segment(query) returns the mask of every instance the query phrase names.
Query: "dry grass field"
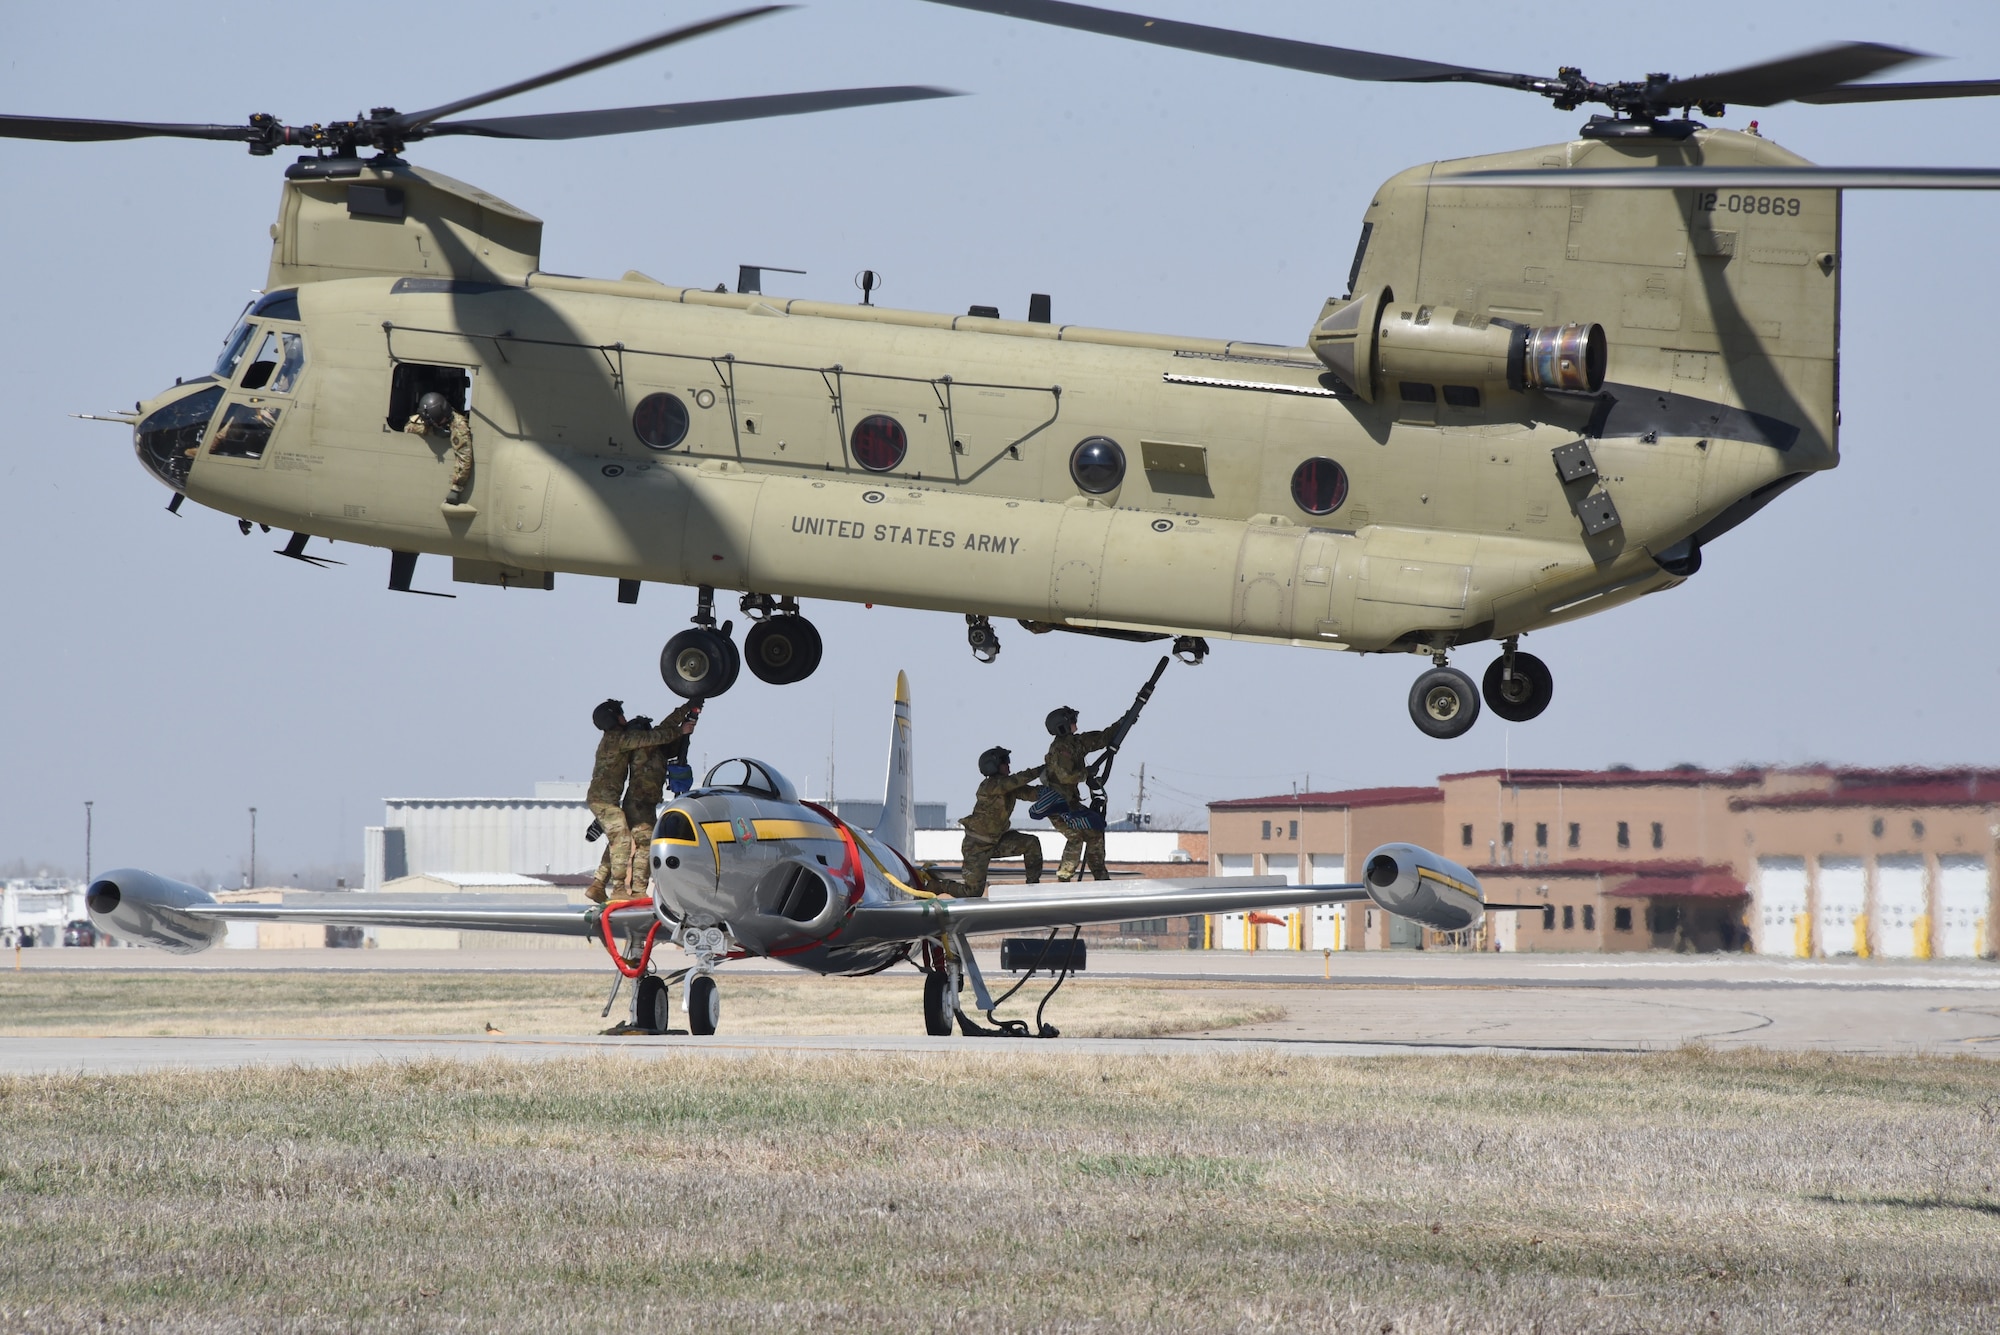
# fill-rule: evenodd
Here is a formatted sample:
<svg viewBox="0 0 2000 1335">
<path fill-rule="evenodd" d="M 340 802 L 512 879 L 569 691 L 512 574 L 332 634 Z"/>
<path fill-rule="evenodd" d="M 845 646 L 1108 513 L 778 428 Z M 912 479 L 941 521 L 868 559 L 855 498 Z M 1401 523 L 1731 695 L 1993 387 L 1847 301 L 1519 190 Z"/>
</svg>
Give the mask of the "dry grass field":
<svg viewBox="0 0 2000 1335">
<path fill-rule="evenodd" d="M 412 1065 L 0 1080 L 0 1330 L 692 1330 L 1575 1332 L 2000 1330 L 2000 1065 L 1688 1051 L 1648 1057 L 1318 1059 L 1022 1055 L 972 1047 L 950 1053 Z"/>
<path fill-rule="evenodd" d="M 630 992 L 622 992 L 609 1020 L 599 1018 L 611 980 L 608 965 L 603 974 L 495 972 L 332 971 L 318 972 L 155 972 L 35 971 L 0 973 L 0 1036 L 91 1035 L 466 1035 L 496 1029 L 509 1034 L 592 1034 L 626 1015 Z M 722 975 L 724 1035 L 922 1034 L 921 979 L 914 971 L 903 970 L 865 979 L 824 979 L 800 973 Z M 1045 1017 L 1068 1034 L 1081 1037 L 1144 1037 L 1196 1029 L 1225 1028 L 1277 1018 L 1277 1008 L 1252 1002 L 1224 987 L 1134 983 L 1081 977 L 1066 982 Z M 1046 983 L 1032 982 L 1002 1014 L 1030 1018 Z"/>
</svg>

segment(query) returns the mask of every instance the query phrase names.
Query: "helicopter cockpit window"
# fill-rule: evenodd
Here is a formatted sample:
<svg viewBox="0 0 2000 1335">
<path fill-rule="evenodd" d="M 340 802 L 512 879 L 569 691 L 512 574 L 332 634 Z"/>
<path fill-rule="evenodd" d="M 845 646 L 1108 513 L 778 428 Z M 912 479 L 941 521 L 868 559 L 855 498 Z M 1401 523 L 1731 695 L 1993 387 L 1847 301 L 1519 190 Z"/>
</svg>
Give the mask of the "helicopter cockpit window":
<svg viewBox="0 0 2000 1335">
<path fill-rule="evenodd" d="M 279 369 L 269 387 L 272 393 L 286 394 L 294 391 L 305 364 L 305 358 L 302 335 L 284 331 L 278 336 L 282 345 L 282 355 Z"/>
<path fill-rule="evenodd" d="M 705 788 L 729 789 L 788 802 L 797 802 L 797 793 L 792 784 L 774 769 L 760 761 L 747 758 L 724 760 L 711 769 L 701 785 Z"/>
<path fill-rule="evenodd" d="M 258 390 L 266 387 L 279 367 L 281 351 L 280 339 L 276 331 L 265 334 L 256 357 L 244 371 L 240 385 L 244 390 Z"/>
<path fill-rule="evenodd" d="M 295 321 L 300 320 L 297 289 L 288 289 L 269 293 L 257 300 L 250 314 L 278 320 Z"/>
<path fill-rule="evenodd" d="M 281 409 L 273 405 L 230 404 L 215 431 L 209 454 L 214 456 L 256 460 L 261 458 L 280 417 Z"/>
<path fill-rule="evenodd" d="M 246 321 L 238 324 L 226 341 L 221 354 L 216 363 L 214 373 L 217 377 L 225 380 L 232 379 L 248 348 L 257 328 Z"/>
</svg>

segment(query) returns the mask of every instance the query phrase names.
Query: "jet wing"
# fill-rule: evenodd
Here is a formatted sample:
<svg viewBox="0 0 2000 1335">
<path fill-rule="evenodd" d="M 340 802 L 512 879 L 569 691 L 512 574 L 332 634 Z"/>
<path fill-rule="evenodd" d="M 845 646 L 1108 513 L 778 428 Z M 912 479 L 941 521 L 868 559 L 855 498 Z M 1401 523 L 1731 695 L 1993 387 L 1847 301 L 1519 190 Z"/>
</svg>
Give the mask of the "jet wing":
<svg viewBox="0 0 2000 1335">
<path fill-rule="evenodd" d="M 319 924 L 339 926 L 379 926 L 530 933 L 587 937 L 599 937 L 602 910 L 596 905 L 489 905 L 470 907 L 442 903 L 389 906 L 291 906 L 245 903 L 192 905 L 180 910 L 192 918 L 207 920 Z M 643 926 L 654 918 L 650 907 L 640 906 L 613 912 L 612 926 L 621 932 L 633 925 Z"/>
<path fill-rule="evenodd" d="M 842 939 L 902 941 L 948 934 L 1028 930 L 1194 914 L 1221 914 L 1368 900 L 1367 890 L 1357 884 L 1294 886 L 1275 876 L 1144 880 L 1119 883 L 1116 888 L 1087 889 L 1076 883 L 1046 889 L 998 887 L 988 897 L 923 899 L 859 907 L 852 913 Z"/>
</svg>

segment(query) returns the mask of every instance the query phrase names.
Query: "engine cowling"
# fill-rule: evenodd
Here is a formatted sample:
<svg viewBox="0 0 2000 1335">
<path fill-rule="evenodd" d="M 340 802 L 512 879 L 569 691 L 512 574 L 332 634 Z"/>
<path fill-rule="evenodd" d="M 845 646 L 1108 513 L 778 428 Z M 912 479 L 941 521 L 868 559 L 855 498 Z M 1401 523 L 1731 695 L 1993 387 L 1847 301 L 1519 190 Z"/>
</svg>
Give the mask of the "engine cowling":
<svg viewBox="0 0 2000 1335">
<path fill-rule="evenodd" d="M 1609 345 L 1601 325 L 1577 323 L 1531 328 L 1452 307 L 1398 302 L 1387 288 L 1352 300 L 1326 313 L 1309 339 L 1313 351 L 1341 381 L 1367 402 L 1391 393 L 1407 401 L 1443 401 L 1461 407 L 1478 407 L 1484 393 L 1492 390 L 1596 392 L 1604 384 Z"/>
<path fill-rule="evenodd" d="M 1479 925 L 1484 916 L 1484 890 L 1477 878 L 1464 867 L 1407 842 L 1382 845 L 1370 853 L 1364 867 L 1364 886 L 1371 899 L 1382 909 L 1441 931 L 1456 931 Z"/>
<path fill-rule="evenodd" d="M 222 920 L 185 913 L 189 907 L 216 904 L 215 898 L 198 888 L 139 869 L 126 868 L 108 872 L 93 880 L 86 893 L 86 906 L 93 924 L 101 931 L 123 939 L 133 940 L 178 954 L 195 954 L 220 942 L 228 929 Z"/>
</svg>

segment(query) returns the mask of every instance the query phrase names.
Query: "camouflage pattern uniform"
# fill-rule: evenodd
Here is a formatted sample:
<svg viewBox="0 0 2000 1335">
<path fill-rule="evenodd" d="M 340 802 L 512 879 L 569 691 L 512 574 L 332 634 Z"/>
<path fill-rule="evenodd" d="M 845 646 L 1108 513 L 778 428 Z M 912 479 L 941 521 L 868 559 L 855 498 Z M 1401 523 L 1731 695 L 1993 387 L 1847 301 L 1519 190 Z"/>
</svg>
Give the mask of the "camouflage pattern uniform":
<svg viewBox="0 0 2000 1335">
<path fill-rule="evenodd" d="M 629 828 L 621 802 L 633 752 L 643 748 L 662 746 L 679 737 L 678 725 L 645 730 L 615 729 L 601 733 L 585 800 L 603 828 L 607 846 L 599 869 L 585 895 L 596 902 L 603 902 L 607 886 L 622 890 L 629 880 L 632 847 Z"/>
<path fill-rule="evenodd" d="M 1079 789 L 1087 774 L 1089 754 L 1110 746 L 1113 731 L 1107 729 L 1081 733 L 1071 733 L 1053 737 L 1042 768 L 1046 784 L 1060 793 L 1074 812 L 1087 812 L 1089 808 Z M 1104 858 L 1105 843 L 1102 829 L 1066 830 L 1066 843 L 1056 878 L 1059 882 L 1074 880 L 1080 864 L 1086 861 L 1093 877 L 1098 880 L 1109 880 Z"/>
<path fill-rule="evenodd" d="M 669 764 L 685 762 L 691 737 L 680 735 L 680 729 L 699 707 L 690 703 L 679 707 L 660 724 L 660 729 L 673 732 L 675 740 L 668 744 L 644 748 L 633 753 L 621 807 L 630 836 L 632 878 L 641 888 L 648 882 L 651 838 L 666 784 L 666 772 Z"/>
<path fill-rule="evenodd" d="M 985 895 L 990 860 L 1023 857 L 1026 882 L 1038 883 L 1043 865 L 1041 843 L 1034 835 L 1010 828 L 1016 802 L 1033 796 L 1043 773 L 1041 766 L 1015 773 L 997 775 L 983 779 L 977 789 L 973 811 L 959 822 L 966 832 L 962 842 L 962 880 L 971 896 Z"/>
<path fill-rule="evenodd" d="M 473 438 L 467 414 L 453 411 L 449 429 L 450 453 L 453 463 L 449 491 L 461 502 L 469 498 L 473 461 Z M 432 430 L 428 422 L 419 414 L 412 414 L 403 430 L 407 433 L 428 437 Z"/>
</svg>

